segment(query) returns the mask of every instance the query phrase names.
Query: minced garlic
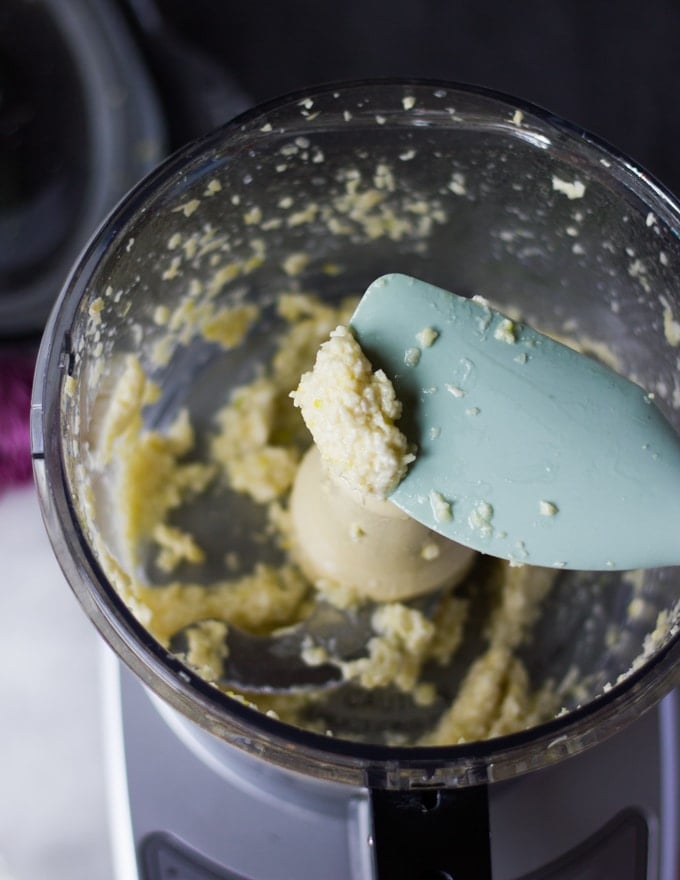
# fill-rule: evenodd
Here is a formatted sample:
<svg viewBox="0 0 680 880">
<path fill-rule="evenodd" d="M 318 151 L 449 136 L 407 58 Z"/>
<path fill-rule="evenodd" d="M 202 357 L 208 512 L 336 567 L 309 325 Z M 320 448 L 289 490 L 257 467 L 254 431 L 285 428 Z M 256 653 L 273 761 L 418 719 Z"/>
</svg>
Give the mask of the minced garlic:
<svg viewBox="0 0 680 880">
<path fill-rule="evenodd" d="M 349 328 L 341 325 L 337 327 L 319 350 L 313 370 L 303 375 L 295 392 L 291 395 L 295 406 L 299 408 L 319 450 L 324 467 L 331 476 L 364 495 L 386 498 L 405 475 L 408 465 L 414 458 L 406 438 L 395 424 L 401 414 L 401 407 L 391 383 L 382 370 L 374 371 Z"/>
</svg>

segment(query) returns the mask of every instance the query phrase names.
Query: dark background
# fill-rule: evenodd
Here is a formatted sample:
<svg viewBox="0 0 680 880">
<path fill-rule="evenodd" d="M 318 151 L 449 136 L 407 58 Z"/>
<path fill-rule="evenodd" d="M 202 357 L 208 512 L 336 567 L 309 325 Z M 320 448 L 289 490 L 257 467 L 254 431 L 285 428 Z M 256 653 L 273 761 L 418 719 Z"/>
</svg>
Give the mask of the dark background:
<svg viewBox="0 0 680 880">
<path fill-rule="evenodd" d="M 105 214 L 125 192 L 167 154 L 256 103 L 325 83 L 376 77 L 423 78 L 483 86 L 532 102 L 596 135 L 629 156 L 678 196 L 680 185 L 680 0 L 517 0 L 511 3 L 488 0 L 165 0 L 0 0 L 0 341 L 39 334 L 56 297 L 83 246 Z M 155 147 L 145 158 L 140 143 Z"/>
<path fill-rule="evenodd" d="M 322 82 L 378 76 L 427 77 L 487 86 L 532 101 L 601 137 L 620 148 L 680 195 L 680 2 L 662 0 L 605 2 L 576 0 L 529 0 L 525 2 L 490 2 L 467 0 L 347 0 L 338 3 L 319 0 L 275 0 L 269 3 L 230 0 L 157 0 L 159 7 L 182 36 L 201 45 L 229 69 L 245 93 L 257 101 Z"/>
</svg>

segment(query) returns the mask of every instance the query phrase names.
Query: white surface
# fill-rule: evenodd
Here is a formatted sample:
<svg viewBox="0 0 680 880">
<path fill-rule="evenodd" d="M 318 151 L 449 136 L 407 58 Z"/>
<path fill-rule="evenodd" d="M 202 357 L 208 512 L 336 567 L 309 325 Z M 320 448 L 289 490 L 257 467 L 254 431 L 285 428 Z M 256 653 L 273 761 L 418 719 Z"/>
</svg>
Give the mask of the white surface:
<svg viewBox="0 0 680 880">
<path fill-rule="evenodd" d="M 110 880 L 112 874 L 108 834 L 99 673 L 101 640 L 69 589 L 55 559 L 42 523 L 33 486 L 0 493 L 0 618 L 3 624 L 3 644 L 0 682 L 0 880 Z"/>
</svg>

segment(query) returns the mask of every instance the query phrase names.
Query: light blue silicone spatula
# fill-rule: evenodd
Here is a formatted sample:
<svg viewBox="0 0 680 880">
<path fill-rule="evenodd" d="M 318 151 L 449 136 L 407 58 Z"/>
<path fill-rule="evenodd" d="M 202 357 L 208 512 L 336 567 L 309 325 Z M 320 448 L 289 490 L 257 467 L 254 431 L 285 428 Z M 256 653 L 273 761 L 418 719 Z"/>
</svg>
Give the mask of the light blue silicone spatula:
<svg viewBox="0 0 680 880">
<path fill-rule="evenodd" d="M 393 383 L 405 410 L 399 426 L 418 449 L 416 459 L 389 499 L 415 519 L 451 539 L 485 553 L 527 564 L 586 570 L 625 569 L 680 564 L 680 439 L 644 390 L 603 365 L 480 303 L 401 274 L 381 276 L 367 290 L 349 323 L 374 368 L 382 368 Z"/>
</svg>

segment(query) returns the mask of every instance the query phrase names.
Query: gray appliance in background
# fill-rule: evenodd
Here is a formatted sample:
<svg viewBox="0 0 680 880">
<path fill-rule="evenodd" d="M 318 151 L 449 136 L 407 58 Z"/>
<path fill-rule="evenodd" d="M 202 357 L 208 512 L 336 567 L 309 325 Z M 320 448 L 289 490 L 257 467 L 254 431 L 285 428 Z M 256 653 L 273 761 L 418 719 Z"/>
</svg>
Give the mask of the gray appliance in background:
<svg viewBox="0 0 680 880">
<path fill-rule="evenodd" d="M 199 50 L 176 35 L 152 0 L 4 0 L 0 6 L 0 340 L 30 339 L 41 332 L 53 303 L 73 263 L 104 216 L 125 193 L 175 147 L 207 131 L 246 108 L 248 101 L 226 72 Z"/>
</svg>

